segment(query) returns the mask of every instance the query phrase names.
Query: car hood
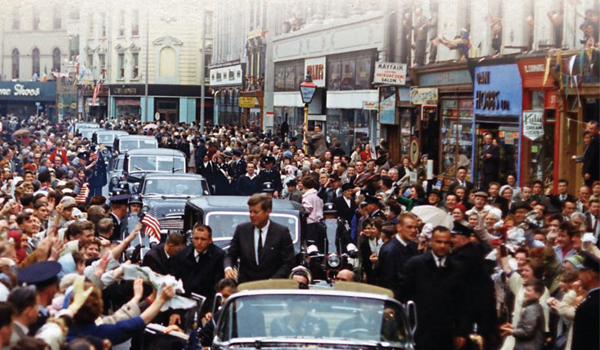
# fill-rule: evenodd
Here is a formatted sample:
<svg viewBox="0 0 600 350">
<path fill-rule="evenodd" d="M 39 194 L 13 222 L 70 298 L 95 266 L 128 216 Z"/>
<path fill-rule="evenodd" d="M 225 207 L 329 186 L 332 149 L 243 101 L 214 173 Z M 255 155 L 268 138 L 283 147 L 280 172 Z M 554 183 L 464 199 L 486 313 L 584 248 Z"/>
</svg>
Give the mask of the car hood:
<svg viewBox="0 0 600 350">
<path fill-rule="evenodd" d="M 311 350 L 328 349 L 378 349 L 382 348 L 397 349 L 415 349 L 411 346 L 401 346 L 398 344 L 394 345 L 384 342 L 367 342 L 336 340 L 314 339 L 313 340 L 293 338 L 287 339 L 283 337 L 279 337 L 276 339 L 265 339 L 252 342 L 244 340 L 240 341 L 238 340 L 227 343 L 213 343 L 213 348 L 225 349 L 234 348 L 237 350 L 247 350 L 260 348 L 264 349 L 267 348 L 271 350 L 305 350 L 309 346 Z"/>
<path fill-rule="evenodd" d="M 163 219 L 170 215 L 184 215 L 185 204 L 190 197 L 186 196 L 168 196 L 158 196 L 144 197 L 143 200 L 144 203 L 155 209 L 156 213 L 158 219 Z"/>
</svg>

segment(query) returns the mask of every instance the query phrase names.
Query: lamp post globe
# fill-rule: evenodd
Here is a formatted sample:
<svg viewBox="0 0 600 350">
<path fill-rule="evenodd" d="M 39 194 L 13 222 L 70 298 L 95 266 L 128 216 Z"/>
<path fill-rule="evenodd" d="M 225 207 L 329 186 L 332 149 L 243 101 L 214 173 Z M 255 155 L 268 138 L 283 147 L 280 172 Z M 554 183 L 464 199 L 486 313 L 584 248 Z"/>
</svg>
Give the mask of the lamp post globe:
<svg viewBox="0 0 600 350">
<path fill-rule="evenodd" d="M 308 107 L 312 100 L 315 94 L 317 87 L 312 81 L 311 76 L 307 74 L 304 81 L 301 83 L 299 88 L 302 100 L 304 104 L 304 120 L 303 131 L 304 129 L 303 135 L 304 153 L 307 154 L 307 143 L 308 121 L 308 115 L 309 107 Z"/>
</svg>

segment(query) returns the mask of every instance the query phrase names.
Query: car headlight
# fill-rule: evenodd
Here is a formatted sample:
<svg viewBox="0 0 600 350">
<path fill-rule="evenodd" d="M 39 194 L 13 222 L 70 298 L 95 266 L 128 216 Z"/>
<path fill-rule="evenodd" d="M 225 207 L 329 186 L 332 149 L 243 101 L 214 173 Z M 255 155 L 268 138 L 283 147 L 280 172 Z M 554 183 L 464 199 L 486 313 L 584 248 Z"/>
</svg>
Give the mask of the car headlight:
<svg viewBox="0 0 600 350">
<path fill-rule="evenodd" d="M 327 262 L 330 268 L 336 268 L 340 266 L 341 260 L 340 262 L 340 257 L 336 254 L 330 254 L 327 258 Z"/>
<path fill-rule="evenodd" d="M 114 186 L 118 185 L 119 181 L 120 180 L 116 177 L 112 177 L 114 178 L 111 178 L 111 184 Z"/>
</svg>

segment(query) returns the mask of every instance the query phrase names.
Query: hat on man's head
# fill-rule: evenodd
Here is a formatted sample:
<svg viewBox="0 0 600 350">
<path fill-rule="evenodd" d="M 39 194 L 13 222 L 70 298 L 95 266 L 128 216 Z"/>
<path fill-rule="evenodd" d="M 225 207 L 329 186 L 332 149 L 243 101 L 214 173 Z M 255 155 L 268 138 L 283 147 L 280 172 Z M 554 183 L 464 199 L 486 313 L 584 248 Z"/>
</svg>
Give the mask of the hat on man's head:
<svg viewBox="0 0 600 350">
<path fill-rule="evenodd" d="M 346 183 L 341 186 L 341 191 L 344 192 L 348 190 L 350 190 L 354 189 L 354 185 L 351 183 Z"/>
<path fill-rule="evenodd" d="M 470 237 L 474 231 L 470 228 L 456 221 L 455 221 L 452 229 L 451 232 L 452 235 L 460 235 L 466 237 Z"/>
<path fill-rule="evenodd" d="M 275 190 L 274 186 L 272 182 L 264 182 L 263 185 L 262 192 L 275 192 Z"/>
<path fill-rule="evenodd" d="M 62 270 L 61 264 L 55 261 L 44 261 L 35 263 L 19 271 L 17 276 L 20 283 L 31 285 L 37 285 L 35 286 L 43 285 L 56 279 L 57 284 L 58 283 L 57 274 Z"/>
<path fill-rule="evenodd" d="M 233 149 L 232 153 L 233 155 L 241 157 L 243 154 L 242 150 L 238 149 Z"/>
<path fill-rule="evenodd" d="M 127 205 L 129 200 L 130 196 L 129 194 L 121 194 L 109 198 L 110 204 L 113 205 L 113 204 L 118 205 Z"/>
<path fill-rule="evenodd" d="M 370 195 L 365 195 L 365 202 L 368 204 L 374 204 L 381 205 L 380 199 L 374 196 Z"/>
<path fill-rule="evenodd" d="M 226 158 L 232 158 L 233 154 L 234 153 L 230 151 L 226 151 L 223 153 Z"/>
<path fill-rule="evenodd" d="M 264 159 L 264 163 L 267 164 L 271 163 L 275 163 L 275 158 L 272 156 L 266 156 Z"/>
<path fill-rule="evenodd" d="M 329 203 L 325 203 L 323 207 L 323 213 L 326 214 L 336 214 L 337 212 L 335 205 L 333 203 L 327 202 Z"/>
<path fill-rule="evenodd" d="M 75 207 L 77 207 L 76 199 L 73 197 L 67 196 L 65 196 L 61 199 L 60 204 L 62 205 L 63 209 L 67 209 Z"/>
<path fill-rule="evenodd" d="M 569 262 L 570 263 L 578 270 L 580 270 L 584 268 L 583 263 L 585 258 L 583 256 L 576 254 L 577 255 L 573 255 L 565 259 L 565 262 Z"/>
<path fill-rule="evenodd" d="M 89 152 L 85 151 L 83 152 L 79 152 L 77 155 L 78 158 L 80 159 L 89 160 L 90 154 Z"/>
<path fill-rule="evenodd" d="M 436 194 L 441 200 L 442 196 L 441 192 L 437 189 L 436 188 L 432 188 L 428 193 L 427 196 L 431 195 L 432 194 Z"/>
<path fill-rule="evenodd" d="M 487 192 L 483 191 L 478 191 L 473 195 L 476 197 L 483 197 L 487 199 L 489 196 Z"/>
</svg>

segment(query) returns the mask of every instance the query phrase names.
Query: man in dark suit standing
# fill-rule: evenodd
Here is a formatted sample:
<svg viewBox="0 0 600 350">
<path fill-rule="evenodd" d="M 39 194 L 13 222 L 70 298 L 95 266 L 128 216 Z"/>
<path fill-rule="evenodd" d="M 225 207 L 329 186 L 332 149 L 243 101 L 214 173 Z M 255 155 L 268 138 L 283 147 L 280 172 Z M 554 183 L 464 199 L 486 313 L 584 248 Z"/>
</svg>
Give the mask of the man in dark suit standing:
<svg viewBox="0 0 600 350">
<path fill-rule="evenodd" d="M 410 213 L 404 213 L 399 216 L 396 226 L 398 233 L 395 237 L 381 247 L 378 256 L 378 266 L 380 274 L 380 280 L 381 286 L 392 290 L 396 298 L 400 297 L 399 285 L 398 285 L 404 265 L 411 258 L 419 254 L 417 243 L 414 241 L 417 235 L 417 222 L 415 216 Z"/>
<path fill-rule="evenodd" d="M 580 270 L 580 280 L 583 288 L 589 292 L 586 298 L 576 309 L 573 327 L 572 350 L 580 350 L 597 349 L 600 342 L 599 332 L 600 324 L 600 279 L 599 274 L 600 264 L 594 257 L 586 256 L 584 263 L 584 269 Z"/>
<path fill-rule="evenodd" d="M 582 172 L 585 184 L 591 188 L 594 182 L 600 180 L 600 153 L 599 127 L 597 121 L 592 121 L 588 123 L 586 132 L 588 132 L 591 136 L 591 140 L 585 151 L 583 158 L 583 163 Z"/>
<path fill-rule="evenodd" d="M 415 341 L 419 350 L 449 350 L 460 349 L 465 346 L 468 332 L 468 322 L 465 311 L 465 291 L 464 282 L 465 278 L 462 266 L 454 260 L 448 258 L 451 245 L 451 234 L 447 227 L 438 226 L 434 228 L 431 241 L 432 251 L 412 258 L 405 264 L 400 282 L 400 301 L 405 302 L 412 300 L 416 303 L 417 311 L 417 322 L 418 326 L 415 335 Z"/>
<path fill-rule="evenodd" d="M 355 213 L 357 208 L 357 206 L 353 198 L 353 191 L 354 187 L 351 183 L 347 183 L 342 185 L 341 189 L 342 193 L 342 196 L 335 198 L 333 202 L 337 210 L 338 217 L 343 219 L 349 224 L 350 224 Z"/>
<path fill-rule="evenodd" d="M 177 271 L 176 259 L 175 258 L 181 249 L 185 248 L 185 240 L 182 234 L 174 232 L 169 234 L 165 243 L 156 246 L 148 252 L 145 255 L 142 262 L 142 266 L 148 266 L 155 272 L 164 275 L 176 275 Z"/>
<path fill-rule="evenodd" d="M 576 201 L 575 197 L 568 193 L 568 184 L 569 184 L 567 179 L 558 179 L 558 194 L 550 196 L 550 202 L 553 207 L 558 209 L 563 208 L 563 204 L 568 200 Z"/>
<path fill-rule="evenodd" d="M 499 146 L 493 144 L 493 137 L 491 133 L 485 133 L 484 138 L 484 144 L 482 148 L 481 157 L 481 170 L 483 177 L 483 184 L 484 190 L 486 190 L 490 182 L 498 182 L 499 172 L 500 154 L 500 150 Z"/>
<path fill-rule="evenodd" d="M 284 226 L 272 221 L 268 218 L 272 210 L 272 198 L 264 194 L 255 194 L 247 201 L 251 222 L 239 224 L 236 228 L 225 259 L 225 277 L 230 278 L 238 277 L 239 283 L 272 278 L 288 278 L 294 263 L 294 248 L 289 230 Z M 239 258 L 238 273 L 234 268 Z"/>
<path fill-rule="evenodd" d="M 197 293 L 207 298 L 204 304 L 206 308 L 202 311 L 208 311 L 208 308 L 212 307 L 215 294 L 215 285 L 224 277 L 223 270 L 225 253 L 222 249 L 213 244 L 212 235 L 212 229 L 208 226 L 198 223 L 192 228 L 192 245 L 180 250 L 176 257 L 176 277 L 182 280 L 185 291 L 188 296 L 192 293 Z M 176 323 L 172 319 L 170 324 Z"/>
<path fill-rule="evenodd" d="M 118 195 L 109 198 L 111 210 L 109 216 L 113 221 L 113 232 L 111 238 L 112 241 L 121 240 L 123 231 L 125 230 L 125 226 L 123 220 L 126 218 L 128 205 L 129 195 Z"/>
<path fill-rule="evenodd" d="M 462 186 L 466 188 L 466 193 L 470 193 L 473 188 L 474 188 L 474 184 L 471 182 L 466 180 L 468 172 L 466 168 L 467 167 L 462 166 L 458 168 L 456 175 L 456 181 L 452 182 L 449 186 L 449 193 L 454 193 L 457 186 Z"/>
<path fill-rule="evenodd" d="M 245 174 L 247 165 L 243 158 L 243 152 L 239 149 L 234 149 L 232 152 L 232 161 L 229 167 L 229 175 L 231 178 L 232 189 L 232 193 L 237 193 L 237 187 L 239 178 Z"/>
<path fill-rule="evenodd" d="M 589 201 L 589 209 L 585 216 L 591 230 L 591 231 L 596 239 L 596 245 L 600 247 L 600 201 L 597 199 L 593 199 Z"/>
</svg>

